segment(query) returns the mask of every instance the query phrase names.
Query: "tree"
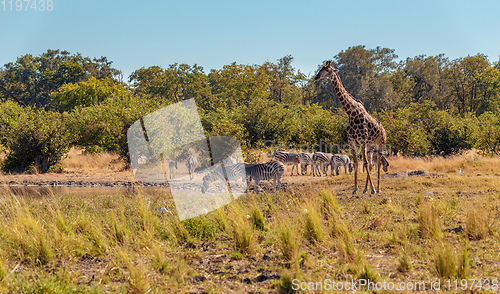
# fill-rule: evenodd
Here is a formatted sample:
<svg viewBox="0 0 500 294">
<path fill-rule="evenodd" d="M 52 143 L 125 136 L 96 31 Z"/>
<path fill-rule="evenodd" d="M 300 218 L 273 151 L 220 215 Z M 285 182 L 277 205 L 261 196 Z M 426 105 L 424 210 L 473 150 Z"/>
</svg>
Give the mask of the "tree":
<svg viewBox="0 0 500 294">
<path fill-rule="evenodd" d="M 245 65 L 233 63 L 225 66 L 220 70 L 212 70 L 209 75 L 209 83 L 212 89 L 212 93 L 214 96 L 214 101 L 213 106 L 217 108 L 222 107 L 233 108 L 240 105 L 247 105 L 252 100 L 256 98 L 267 98 L 271 95 L 267 91 L 270 85 L 270 77 L 263 67 L 255 65 Z"/>
<path fill-rule="evenodd" d="M 348 47 L 348 49 L 337 54 L 334 59 L 340 71 L 342 81 L 344 86 L 349 93 L 364 102 L 366 110 L 373 111 L 378 110 L 375 104 L 393 107 L 397 98 L 392 91 L 391 86 L 388 82 L 386 74 L 395 69 L 396 67 L 394 60 L 397 56 L 392 49 L 378 47 L 374 49 L 367 50 L 364 46 Z M 389 97 L 378 96 L 380 95 L 389 95 Z M 388 103 L 382 100 L 388 99 Z M 367 93 L 370 97 L 366 98 Z"/>
<path fill-rule="evenodd" d="M 459 113 L 463 114 L 468 111 L 476 111 L 479 105 L 476 104 L 478 97 L 478 78 L 484 71 L 490 67 L 490 63 L 489 63 L 486 55 L 482 54 L 478 54 L 475 56 L 469 56 L 465 58 L 461 58 L 453 61 L 446 74 L 451 90 L 452 99 Z"/>
<path fill-rule="evenodd" d="M 419 103 L 425 100 L 430 100 L 437 104 L 439 109 L 445 109 L 449 104 L 446 98 L 449 97 L 449 89 L 444 76 L 444 72 L 447 68 L 448 64 L 448 59 L 442 54 L 440 55 L 427 57 L 424 55 L 417 56 L 414 58 L 407 58 L 403 65 L 400 67 L 404 78 L 407 79 L 411 87 L 407 88 L 408 93 L 401 93 L 401 97 L 408 97 L 406 103 L 414 102 Z"/>
<path fill-rule="evenodd" d="M 409 106 L 392 111 L 382 112 L 380 119 L 387 133 L 387 145 L 391 153 L 396 154 L 401 154 L 407 156 L 414 156 L 417 152 L 421 154 L 428 154 L 431 150 L 429 139 L 424 127 L 421 123 L 416 123 L 412 117 L 412 110 Z"/>
<path fill-rule="evenodd" d="M 133 72 L 130 76 L 129 80 L 136 95 L 141 95 L 161 101 L 164 104 L 173 103 L 192 98 L 205 101 L 210 97 L 210 89 L 207 76 L 203 73 L 203 68 L 197 65 L 191 66 L 184 64 L 175 64 L 170 65 L 168 69 L 164 69 L 158 66 L 152 66 L 148 68 L 142 68 Z"/>
<path fill-rule="evenodd" d="M 93 77 L 88 80 L 75 83 L 68 83 L 63 85 L 55 92 L 51 93 L 51 97 L 57 108 L 63 111 L 69 111 L 78 106 L 88 106 L 97 104 L 112 96 L 121 95 L 127 95 L 129 92 L 122 84 L 118 83 L 111 79 L 107 78 L 100 80 Z"/>
<path fill-rule="evenodd" d="M 287 55 L 282 58 L 280 58 L 276 64 L 268 62 L 264 63 L 262 67 L 265 69 L 266 74 L 270 76 L 270 83 L 269 88 L 270 94 L 270 98 L 276 101 L 291 104 L 302 103 L 302 97 L 301 92 L 297 85 L 299 83 L 305 78 L 304 75 L 299 72 L 295 74 L 295 70 L 291 65 L 294 58 L 290 55 Z"/>
<path fill-rule="evenodd" d="M 153 100 L 129 93 L 126 95 L 117 95 L 109 97 L 100 103 L 87 106 L 77 106 L 71 112 L 67 113 L 66 122 L 70 131 L 73 135 L 73 146 L 84 149 L 91 153 L 104 151 L 115 152 L 128 161 L 127 130 L 135 121 L 155 110 L 160 107 Z"/>
<path fill-rule="evenodd" d="M 37 171 L 42 173 L 46 172 L 51 168 L 58 165 L 63 157 L 68 151 L 74 139 L 72 132 L 70 132 L 65 122 L 65 115 L 51 111 L 46 111 L 42 109 L 36 109 L 31 106 L 25 107 L 21 107 L 17 103 L 8 101 L 1 104 L 0 109 L 2 116 L 0 119 L 0 141 L 8 150 L 6 158 L 2 165 L 3 169 L 9 171 L 24 171 L 29 169 L 34 166 Z"/>
<path fill-rule="evenodd" d="M 5 64 L 0 70 L 0 100 L 12 100 L 17 102 L 22 105 L 33 105 L 37 107 L 45 107 L 49 105 L 51 101 L 50 93 L 54 92 L 61 86 L 67 83 L 76 83 L 87 80 L 92 77 L 114 79 L 119 75 L 119 71 L 110 67 L 111 63 L 104 57 L 92 60 L 79 54 L 71 55 L 68 51 L 53 50 L 49 50 L 38 57 L 28 54 L 20 57 L 14 62 Z"/>
<path fill-rule="evenodd" d="M 478 123 L 477 138 L 475 143 L 475 147 L 485 152 L 493 154 L 500 155 L 500 114 L 487 111 L 478 116 Z"/>
<path fill-rule="evenodd" d="M 480 115 L 486 111 L 500 111 L 500 69 L 496 67 L 489 67 L 480 74 L 476 75 L 477 91 L 476 98 L 473 104 L 475 104 L 476 114 Z"/>
<path fill-rule="evenodd" d="M 360 97 L 363 97 L 365 102 L 366 102 L 365 107 L 367 110 L 372 112 L 379 111 L 394 109 L 400 104 L 400 99 L 398 94 L 394 91 L 392 83 L 389 74 L 384 72 L 377 75 L 372 72 L 364 76 L 361 81 L 361 87 L 359 91 Z"/>
</svg>

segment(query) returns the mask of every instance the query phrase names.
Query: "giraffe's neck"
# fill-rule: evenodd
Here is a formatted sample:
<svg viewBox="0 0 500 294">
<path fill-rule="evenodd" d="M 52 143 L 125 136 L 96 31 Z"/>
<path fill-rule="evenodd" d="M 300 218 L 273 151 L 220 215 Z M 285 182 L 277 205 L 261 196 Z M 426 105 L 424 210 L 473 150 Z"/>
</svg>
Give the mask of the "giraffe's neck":
<svg viewBox="0 0 500 294">
<path fill-rule="evenodd" d="M 341 82 L 340 78 L 338 74 L 339 73 L 333 73 L 330 78 L 331 81 L 337 96 L 344 110 L 349 116 L 351 112 L 352 113 L 351 109 L 352 110 L 359 107 L 360 102 L 358 101 L 348 93 Z"/>
</svg>

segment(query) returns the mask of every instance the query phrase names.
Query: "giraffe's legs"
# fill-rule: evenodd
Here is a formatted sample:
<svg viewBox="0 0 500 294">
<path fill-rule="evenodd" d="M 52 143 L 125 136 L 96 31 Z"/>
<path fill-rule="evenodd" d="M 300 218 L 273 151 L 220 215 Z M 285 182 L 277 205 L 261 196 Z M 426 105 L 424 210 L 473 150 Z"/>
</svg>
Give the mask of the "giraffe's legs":
<svg viewBox="0 0 500 294">
<path fill-rule="evenodd" d="M 379 153 L 379 155 L 377 155 L 377 187 L 376 192 L 379 193 L 380 193 L 380 182 L 381 168 L 382 164 L 381 161 L 382 157 Z"/>
<path fill-rule="evenodd" d="M 370 169 L 368 163 L 368 155 L 366 146 L 362 146 L 361 148 L 362 150 L 363 160 L 363 164 L 366 169 L 367 175 L 366 181 L 365 184 L 365 188 L 363 192 L 364 193 L 366 193 L 368 190 L 368 183 L 370 184 L 371 194 L 375 193 L 375 188 L 372 182 L 370 173 Z"/>
<path fill-rule="evenodd" d="M 349 140 L 349 143 L 353 159 L 354 163 L 354 188 L 353 193 L 354 195 L 357 191 L 358 185 L 357 186 L 358 178 L 357 180 L 358 164 L 358 160 L 356 144 L 354 141 L 355 140 Z"/>
</svg>

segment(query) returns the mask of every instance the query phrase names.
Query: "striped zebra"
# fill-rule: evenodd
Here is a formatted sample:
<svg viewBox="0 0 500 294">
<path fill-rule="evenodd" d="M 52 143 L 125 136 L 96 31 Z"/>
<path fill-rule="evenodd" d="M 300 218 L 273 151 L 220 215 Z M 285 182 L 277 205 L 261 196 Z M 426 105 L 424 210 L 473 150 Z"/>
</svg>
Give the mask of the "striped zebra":
<svg viewBox="0 0 500 294">
<path fill-rule="evenodd" d="M 328 175 L 328 166 L 331 166 L 331 159 L 334 155 L 330 153 L 317 152 L 315 153 L 314 153 L 312 157 L 313 163 L 313 176 L 321 176 L 321 174 L 320 170 L 322 169 L 325 176 Z"/>
<path fill-rule="evenodd" d="M 292 168 L 291 175 L 293 175 L 294 168 L 296 168 L 297 175 L 299 175 L 298 168 L 299 161 L 299 157 L 297 153 L 286 152 L 282 151 L 278 151 L 273 155 L 273 159 L 276 161 L 283 163 L 284 165 L 293 164 Z"/>
<path fill-rule="evenodd" d="M 369 154 L 368 165 L 371 171 L 373 166 L 374 166 L 376 171 L 378 168 L 378 164 L 377 157 L 378 157 L 377 153 L 371 153 Z M 388 170 L 389 163 L 385 157 L 386 156 L 381 155 L 381 160 L 382 168 L 387 174 Z M 367 171 L 366 170 L 366 168 L 367 167 L 363 166 L 363 172 Z"/>
<path fill-rule="evenodd" d="M 301 166 L 301 173 L 302 175 L 306 175 L 308 166 L 311 166 L 311 170 L 313 165 L 313 161 L 312 159 L 313 153 L 311 153 L 303 152 L 298 154 L 299 158 L 299 162 Z"/>
<path fill-rule="evenodd" d="M 169 165 L 170 177 L 168 178 L 172 179 L 173 177 L 174 172 L 174 168 L 177 169 L 178 169 L 177 162 L 176 160 L 171 160 L 169 161 Z"/>
<path fill-rule="evenodd" d="M 333 174 L 333 170 L 335 170 L 336 175 L 339 175 L 340 171 L 340 166 L 343 166 L 345 170 L 345 174 L 347 174 L 348 169 L 351 174 L 353 170 L 353 167 L 350 159 L 348 155 L 336 154 L 334 154 L 331 159 L 332 169 L 332 176 Z"/>
<path fill-rule="evenodd" d="M 222 190 L 224 185 L 228 182 L 233 182 L 239 180 L 246 181 L 246 173 L 245 169 L 246 163 L 237 163 L 232 165 L 221 167 L 217 167 L 211 170 L 208 174 L 203 177 L 203 182 L 201 192 L 204 193 L 215 183 L 219 186 L 219 190 Z"/>
<path fill-rule="evenodd" d="M 278 185 L 281 185 L 281 178 L 285 171 L 285 166 L 282 162 L 274 161 L 264 163 L 260 164 L 245 164 L 245 168 L 246 174 L 249 179 L 248 181 L 247 190 L 249 186 L 249 182 L 253 179 L 257 185 L 257 194 L 260 190 L 259 182 L 262 180 L 273 180 L 274 189 L 278 189 Z"/>
<path fill-rule="evenodd" d="M 199 164 L 197 159 L 195 156 L 191 155 L 187 158 L 186 162 L 186 166 L 188 170 L 190 176 L 190 180 L 193 180 L 194 176 L 194 171 L 195 169 L 198 165 Z"/>
</svg>

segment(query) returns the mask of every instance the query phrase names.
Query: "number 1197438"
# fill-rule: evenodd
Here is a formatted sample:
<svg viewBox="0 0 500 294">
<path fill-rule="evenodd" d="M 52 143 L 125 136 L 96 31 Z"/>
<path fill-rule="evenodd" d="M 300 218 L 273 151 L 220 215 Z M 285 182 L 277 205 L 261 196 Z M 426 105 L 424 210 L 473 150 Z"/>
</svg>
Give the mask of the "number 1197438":
<svg viewBox="0 0 500 294">
<path fill-rule="evenodd" d="M 54 4 L 52 0 L 3 0 L 0 2 L 2 5 L 2 9 L 5 13 L 5 11 L 38 11 L 42 12 L 45 11 L 49 11 L 49 12 L 53 10 L 53 4 Z"/>
</svg>

